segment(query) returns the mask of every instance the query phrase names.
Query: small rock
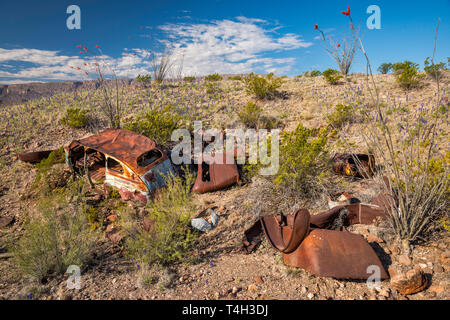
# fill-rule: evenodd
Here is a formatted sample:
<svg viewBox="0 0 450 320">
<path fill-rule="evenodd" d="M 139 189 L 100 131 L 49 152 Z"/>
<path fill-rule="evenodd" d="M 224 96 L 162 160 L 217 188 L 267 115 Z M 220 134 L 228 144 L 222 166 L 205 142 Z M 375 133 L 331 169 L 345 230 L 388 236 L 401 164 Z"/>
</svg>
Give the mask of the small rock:
<svg viewBox="0 0 450 320">
<path fill-rule="evenodd" d="M 237 294 L 240 290 L 241 289 L 237 287 L 233 287 L 231 293 L 233 294 Z"/>
<path fill-rule="evenodd" d="M 402 274 L 398 274 L 391 278 L 390 282 L 392 287 L 398 291 L 401 295 L 407 295 L 419 292 L 423 290 L 427 285 L 427 280 L 422 270 L 417 268 L 416 269 L 412 269 L 407 272 Z"/>
<path fill-rule="evenodd" d="M 398 258 L 399 263 L 402 264 L 406 266 L 410 266 L 411 264 L 411 260 L 408 255 L 400 255 Z"/>
<path fill-rule="evenodd" d="M 388 289 L 384 289 L 382 288 L 378 290 L 378 295 L 388 298 L 389 298 L 390 294 L 390 290 Z"/>
<path fill-rule="evenodd" d="M 391 254 L 398 255 L 400 252 L 400 250 L 397 245 L 393 244 L 390 248 L 390 251 L 393 253 Z"/>
<path fill-rule="evenodd" d="M 263 279 L 261 275 L 258 275 L 254 277 L 254 281 L 258 284 L 262 284 L 264 283 Z"/>
<path fill-rule="evenodd" d="M 428 267 L 427 264 L 421 263 L 418 264 L 421 269 L 424 269 Z"/>
<path fill-rule="evenodd" d="M 259 289 L 258 288 L 255 284 L 250 284 L 248 287 L 248 291 L 251 292 L 255 292 Z"/>
<path fill-rule="evenodd" d="M 0 228 L 3 228 L 9 225 L 14 221 L 14 217 L 9 217 L 4 216 L 0 217 Z"/>
<path fill-rule="evenodd" d="M 436 273 L 440 273 L 444 272 L 444 268 L 440 265 L 436 264 L 435 266 L 434 264 L 433 271 Z"/>
<path fill-rule="evenodd" d="M 118 216 L 116 214 L 111 214 L 113 215 L 109 215 L 107 218 L 106 216 L 106 220 L 110 222 L 114 222 L 117 218 Z"/>
<path fill-rule="evenodd" d="M 395 267 L 391 265 L 390 267 L 389 265 L 388 271 L 390 278 L 394 277 L 398 272 L 396 267 Z"/>
<path fill-rule="evenodd" d="M 370 242 L 383 243 L 384 241 L 380 238 L 373 234 L 369 234 L 367 238 L 367 241 Z"/>
<path fill-rule="evenodd" d="M 314 294 L 310 292 L 309 294 L 308 292 L 307 298 L 311 300 L 312 299 L 313 299 L 315 295 Z"/>
</svg>

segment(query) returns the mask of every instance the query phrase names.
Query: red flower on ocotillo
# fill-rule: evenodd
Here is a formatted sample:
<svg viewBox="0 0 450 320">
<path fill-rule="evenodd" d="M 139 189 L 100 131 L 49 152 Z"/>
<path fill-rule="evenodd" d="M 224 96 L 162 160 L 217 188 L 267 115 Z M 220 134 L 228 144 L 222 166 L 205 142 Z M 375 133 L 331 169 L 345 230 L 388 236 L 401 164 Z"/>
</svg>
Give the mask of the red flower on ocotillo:
<svg viewBox="0 0 450 320">
<path fill-rule="evenodd" d="M 341 44 L 337 43 L 337 47 L 340 47 L 340 45 Z"/>
<path fill-rule="evenodd" d="M 78 48 L 79 48 L 83 47 L 80 45 L 75 46 Z"/>
<path fill-rule="evenodd" d="M 351 15 L 350 14 L 350 7 L 349 5 L 347 11 L 342 11 L 341 13 L 347 16 Z"/>
<path fill-rule="evenodd" d="M 314 27 L 314 29 L 318 29 L 318 24 L 315 24 Z"/>
<path fill-rule="evenodd" d="M 96 48 L 99 48 L 101 46 L 97 45 L 96 44 Z"/>
</svg>

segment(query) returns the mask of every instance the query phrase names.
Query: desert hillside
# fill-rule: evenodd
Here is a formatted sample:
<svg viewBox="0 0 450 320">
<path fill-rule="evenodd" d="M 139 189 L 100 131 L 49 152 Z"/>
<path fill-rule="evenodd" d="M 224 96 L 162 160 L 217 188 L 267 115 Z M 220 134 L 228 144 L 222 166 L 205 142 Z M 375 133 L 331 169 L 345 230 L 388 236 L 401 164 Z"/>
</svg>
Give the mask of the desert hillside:
<svg viewBox="0 0 450 320">
<path fill-rule="evenodd" d="M 192 122 L 201 120 L 204 128 L 231 129 L 278 129 L 286 133 L 298 132 L 298 124 L 315 141 L 320 134 L 326 138 L 318 154 L 295 163 L 306 163 L 304 185 L 297 188 L 260 176 L 249 166 L 239 166 L 240 182 L 221 190 L 202 194 L 180 193 L 179 198 L 164 198 L 157 204 L 144 204 L 122 200 L 113 190 L 105 196 L 93 192 L 82 178 L 73 179 L 62 159 L 49 164 L 32 164 L 18 160 L 18 153 L 57 149 L 110 127 L 110 120 L 105 113 L 105 98 L 102 88 L 92 83 L 57 83 L 0 87 L 0 222 L 0 298 L 8 299 L 450 299 L 450 264 L 448 210 L 440 211 L 429 220 L 420 237 L 404 242 L 387 221 L 369 225 L 355 224 L 346 228 L 364 237 L 377 254 L 390 277 L 418 268 L 424 276 L 421 290 L 414 294 L 402 294 L 393 287 L 389 279 L 382 281 L 379 289 L 369 289 L 364 281 L 335 279 L 313 275 L 304 270 L 284 265 L 281 253 L 273 249 L 266 239 L 250 254 L 243 253 L 242 246 L 243 233 L 261 216 L 282 212 L 287 215 L 299 208 L 307 208 L 312 215 L 329 209 L 329 202 L 345 192 L 365 203 L 370 203 L 380 191 L 377 181 L 389 165 L 382 155 L 387 149 L 370 144 L 370 116 L 376 124 L 376 107 L 368 89 L 373 85 L 362 74 L 352 74 L 335 84 L 328 83 L 323 76 L 279 77 L 280 85 L 272 95 L 261 99 L 248 90 L 242 76 L 220 76 L 159 82 L 151 81 L 132 81 L 117 88 L 121 110 L 120 126 L 149 135 L 152 123 L 159 126 L 152 138 L 168 153 L 174 144 L 164 130 L 185 128 L 192 132 Z M 392 130 L 392 143 L 399 157 L 408 152 L 408 126 L 419 122 L 436 128 L 432 158 L 436 175 L 448 174 L 449 150 L 448 112 L 450 75 L 446 70 L 438 86 L 430 76 L 424 76 L 419 87 L 406 90 L 401 88 L 392 74 L 374 75 L 379 97 L 379 106 Z M 67 224 L 87 236 L 77 241 L 84 250 L 81 289 L 71 290 L 66 287 L 67 273 L 55 267 L 36 271 L 30 262 L 36 241 L 30 238 L 33 222 L 72 216 L 73 212 L 84 217 Z M 181 215 L 177 238 L 188 229 L 190 218 L 208 208 L 214 208 L 219 217 L 217 228 L 204 232 L 193 232 L 194 239 L 178 238 L 170 243 L 187 245 L 172 250 L 152 247 L 155 252 L 166 252 L 164 257 L 137 253 L 139 243 L 132 234 L 140 234 L 144 242 L 148 240 L 144 227 L 147 218 L 171 208 Z M 329 160 L 334 153 L 373 153 L 379 169 L 373 178 L 366 179 L 339 175 L 332 172 Z M 72 243 L 63 241 L 63 250 L 69 251 Z M 441 201 L 447 204 L 448 186 Z M 282 152 L 296 155 L 286 145 Z M 195 178 L 197 166 L 189 166 Z M 328 159 L 318 164 L 319 156 Z M 47 253 L 46 263 L 54 257 Z M 22 248 L 31 245 L 25 255 Z M 49 229 L 35 229 L 36 234 Z M 65 233 L 57 233 L 62 237 L 70 237 Z"/>
</svg>

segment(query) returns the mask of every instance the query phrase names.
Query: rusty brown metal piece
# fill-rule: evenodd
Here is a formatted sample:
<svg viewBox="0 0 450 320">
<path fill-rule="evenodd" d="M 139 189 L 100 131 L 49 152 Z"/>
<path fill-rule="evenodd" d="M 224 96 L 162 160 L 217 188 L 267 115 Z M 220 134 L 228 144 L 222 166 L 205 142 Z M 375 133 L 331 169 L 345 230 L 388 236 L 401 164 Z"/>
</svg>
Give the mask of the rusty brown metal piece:
<svg viewBox="0 0 450 320">
<path fill-rule="evenodd" d="M 255 248 L 262 240 L 263 235 L 264 235 L 261 224 L 261 221 L 258 219 L 253 225 L 244 232 L 244 237 L 242 243 L 243 243 L 243 247 L 242 248 L 244 252 L 248 254 L 252 252 Z"/>
<path fill-rule="evenodd" d="M 289 253 L 294 251 L 298 247 L 309 231 L 310 215 L 307 209 L 300 209 L 292 215 L 272 215 L 261 218 L 261 225 L 268 240 L 274 248 L 284 253 Z"/>
<path fill-rule="evenodd" d="M 334 172 L 338 174 L 363 178 L 367 178 L 373 175 L 375 167 L 375 159 L 373 155 L 361 154 L 337 153 L 332 157 L 332 167 Z"/>
<path fill-rule="evenodd" d="M 237 166 L 235 162 L 230 164 L 226 163 L 227 155 L 228 154 L 224 153 L 215 156 L 219 157 L 223 157 L 222 164 L 214 162 L 208 164 L 201 159 L 199 160 L 198 167 L 197 177 L 193 187 L 193 192 L 198 193 L 203 193 L 215 191 L 231 186 L 239 181 L 239 175 Z"/>
<path fill-rule="evenodd" d="M 53 150 L 46 150 L 44 151 L 40 151 L 24 153 L 20 153 L 17 155 L 19 160 L 30 163 L 38 163 L 44 159 L 48 157 Z"/>
<path fill-rule="evenodd" d="M 348 226 L 354 224 L 372 224 L 378 220 L 384 220 L 388 218 L 388 214 L 384 207 L 382 207 L 372 204 L 355 203 L 336 207 L 329 210 L 311 216 L 311 225 L 312 227 L 328 229 L 337 224 L 336 219 L 342 219 L 341 226 Z"/>
<path fill-rule="evenodd" d="M 156 143 L 147 137 L 131 131 L 120 129 L 107 129 L 99 134 L 73 141 L 67 149 L 72 150 L 79 145 L 95 150 L 107 155 L 111 156 L 125 164 L 136 173 L 140 175 L 145 174 L 156 163 L 153 163 L 148 166 L 142 166 L 138 165 L 138 158 L 147 152 L 156 148 Z M 164 158 L 160 161 L 167 159 L 162 152 Z"/>
<path fill-rule="evenodd" d="M 374 251 L 368 243 L 362 236 L 351 233 L 347 231 L 340 231 L 321 229 L 314 229 L 302 242 L 295 251 L 289 254 L 283 254 L 283 262 L 287 265 L 302 268 L 313 274 L 320 276 L 330 277 L 338 279 L 366 279 L 372 275 L 373 271 L 368 270 L 368 266 L 375 266 L 379 268 L 380 272 L 380 279 L 387 279 L 388 276 L 380 260 Z"/>
</svg>

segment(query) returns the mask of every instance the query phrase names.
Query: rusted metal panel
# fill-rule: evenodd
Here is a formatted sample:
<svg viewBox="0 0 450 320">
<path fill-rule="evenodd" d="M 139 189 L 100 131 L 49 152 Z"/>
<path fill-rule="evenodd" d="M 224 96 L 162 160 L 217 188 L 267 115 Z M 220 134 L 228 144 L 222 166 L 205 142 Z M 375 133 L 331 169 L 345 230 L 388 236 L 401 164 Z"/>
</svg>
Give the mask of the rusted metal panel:
<svg viewBox="0 0 450 320">
<path fill-rule="evenodd" d="M 348 210 L 347 221 L 347 225 L 355 224 L 359 223 L 360 224 L 374 224 L 378 220 L 385 220 L 388 218 L 388 214 L 384 208 L 374 205 L 358 203 L 347 205 L 344 207 Z"/>
<path fill-rule="evenodd" d="M 155 142 L 144 136 L 134 132 L 122 129 L 107 129 L 97 135 L 93 135 L 83 139 L 73 141 L 69 146 L 68 149 L 73 149 L 78 145 L 80 145 L 100 152 L 113 157 L 126 164 L 131 170 L 139 175 L 144 174 L 157 164 L 167 159 L 167 155 L 161 151 L 162 158 L 147 166 L 138 166 L 138 158 L 150 150 L 157 149 Z"/>
<path fill-rule="evenodd" d="M 366 178 L 373 175 L 375 167 L 375 159 L 373 155 L 361 154 L 337 153 L 332 157 L 332 163 L 333 171 L 338 174 L 363 178 Z"/>
<path fill-rule="evenodd" d="M 380 260 L 374 251 L 363 237 L 346 231 L 340 231 L 321 229 L 314 229 L 302 242 L 298 248 L 293 252 L 289 254 L 283 254 L 283 262 L 287 265 L 303 268 L 309 272 L 319 276 L 331 277 L 339 279 L 367 279 L 373 274 L 373 270 L 367 268 L 374 265 L 380 269 L 380 279 L 387 279 L 388 276 Z"/>
<path fill-rule="evenodd" d="M 261 218 L 261 224 L 268 240 L 274 248 L 282 252 L 287 253 L 293 252 L 297 248 L 309 231 L 310 214 L 305 208 L 297 211 L 292 215 L 272 215 Z"/>
<path fill-rule="evenodd" d="M 19 160 L 26 162 L 33 163 L 37 163 L 48 157 L 53 150 L 47 150 L 45 151 L 40 151 L 24 153 L 20 153 L 17 155 Z"/>
<path fill-rule="evenodd" d="M 197 177 L 193 187 L 193 192 L 197 193 L 201 193 L 210 192 L 222 189 L 231 186 L 239 181 L 239 175 L 236 163 L 229 164 L 225 162 L 227 158 L 226 153 L 222 154 L 223 160 L 223 164 L 216 163 L 212 163 L 208 164 L 200 159 L 198 164 L 198 168 Z"/>
</svg>

